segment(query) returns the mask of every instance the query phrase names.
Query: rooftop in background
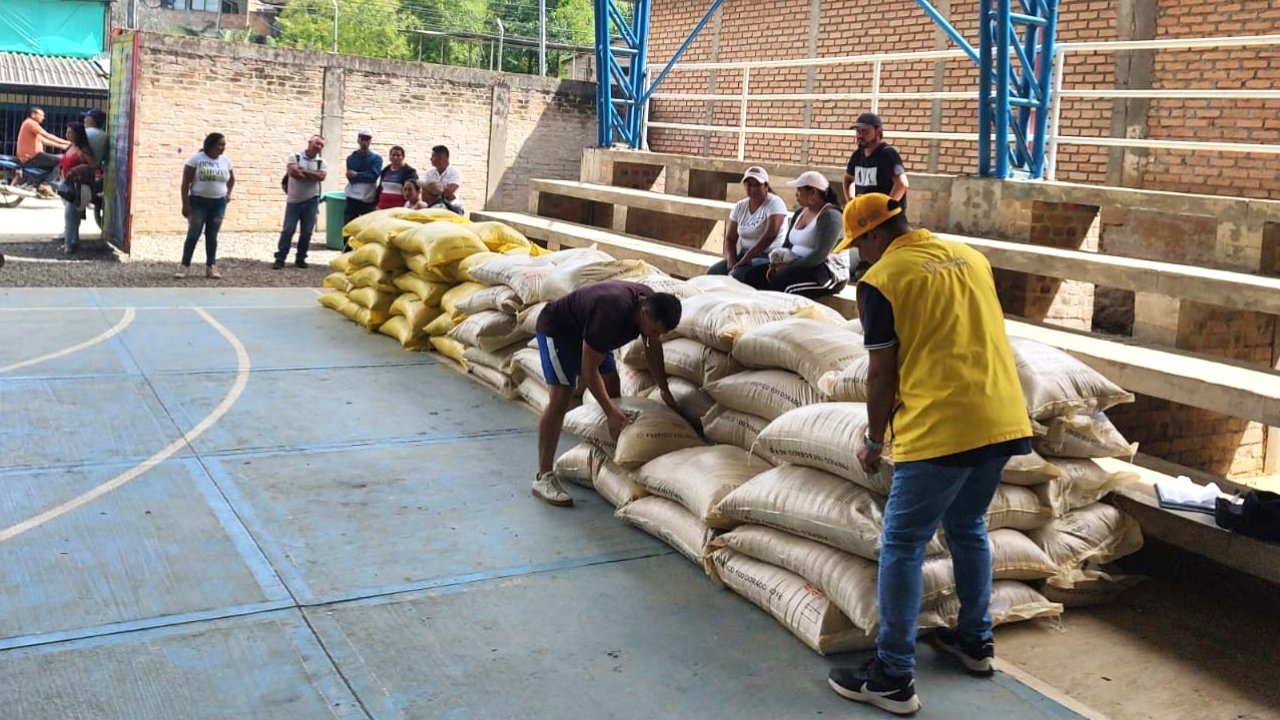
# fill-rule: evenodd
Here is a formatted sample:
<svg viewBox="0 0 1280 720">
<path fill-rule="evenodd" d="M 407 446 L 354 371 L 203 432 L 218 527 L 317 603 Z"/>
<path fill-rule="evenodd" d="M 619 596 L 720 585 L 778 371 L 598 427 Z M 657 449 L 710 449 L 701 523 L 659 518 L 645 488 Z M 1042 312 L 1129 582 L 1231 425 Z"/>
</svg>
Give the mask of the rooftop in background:
<svg viewBox="0 0 1280 720">
<path fill-rule="evenodd" d="M 46 56 L 12 52 L 0 52 L 0 86 L 36 87 L 51 90 L 108 91 L 108 72 L 93 59 Z"/>
</svg>

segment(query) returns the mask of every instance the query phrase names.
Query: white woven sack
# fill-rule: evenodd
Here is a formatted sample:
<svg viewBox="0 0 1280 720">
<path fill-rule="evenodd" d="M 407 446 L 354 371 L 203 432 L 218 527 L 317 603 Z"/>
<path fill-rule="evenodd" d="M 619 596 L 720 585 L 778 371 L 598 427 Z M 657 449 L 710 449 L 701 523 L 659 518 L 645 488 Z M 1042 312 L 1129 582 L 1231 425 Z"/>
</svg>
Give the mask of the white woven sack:
<svg viewBox="0 0 1280 720">
<path fill-rule="evenodd" d="M 865 402 L 867 398 L 867 382 L 869 371 L 869 354 L 854 359 L 844 370 L 829 372 L 823 375 L 817 382 L 816 386 L 820 393 L 828 400 L 839 402 Z"/>
<path fill-rule="evenodd" d="M 561 264 L 543 282 L 540 299 L 545 302 L 558 299 L 584 286 L 611 280 L 622 280 L 650 275 L 658 272 L 656 268 L 640 260 L 611 260 L 607 261 L 578 261 Z"/>
<path fill-rule="evenodd" d="M 727 353 L 712 348 L 696 340 L 685 338 L 672 338 L 662 343 L 664 369 L 669 376 L 680 377 L 702 386 L 741 371 L 743 367 Z M 633 367 L 647 369 L 647 363 L 643 338 L 638 338 L 621 348 L 619 358 L 623 363 Z"/>
<path fill-rule="evenodd" d="M 668 386 L 676 402 L 677 409 L 680 415 L 696 428 L 702 428 L 702 417 L 714 407 L 715 401 L 696 384 L 682 378 L 672 377 L 668 379 Z M 653 400 L 662 401 L 661 389 L 655 386 L 646 391 L 643 396 Z"/>
<path fill-rule="evenodd" d="M 561 481 L 587 487 L 594 487 L 594 480 L 603 464 L 608 458 L 607 454 L 599 448 L 589 443 L 584 442 L 577 445 L 559 456 L 555 461 L 553 468 L 557 478 Z"/>
<path fill-rule="evenodd" d="M 703 292 L 699 287 L 687 281 L 660 274 L 652 274 L 646 276 L 633 278 L 632 281 L 649 287 L 656 292 L 671 294 L 683 300 Z"/>
<path fill-rule="evenodd" d="M 522 304 L 515 291 L 505 285 L 495 285 L 468 295 L 455 304 L 456 310 L 467 315 L 474 315 L 484 311 L 496 311 L 509 314 L 513 314 L 521 309 Z"/>
<path fill-rule="evenodd" d="M 486 385 L 508 399 L 514 399 L 519 396 L 516 387 L 508 375 L 494 369 L 480 365 L 468 365 L 468 372 L 480 380 Z"/>
<path fill-rule="evenodd" d="M 606 252 L 599 250 L 595 244 L 589 247 L 564 249 L 542 256 L 538 258 L 550 265 L 558 267 L 573 264 L 589 264 L 613 261 L 614 257 Z"/>
<path fill-rule="evenodd" d="M 809 647 L 821 655 L 873 648 L 876 640 L 856 626 L 819 590 L 796 574 L 761 562 L 727 548 L 713 551 L 710 558 L 715 577 L 725 586 L 768 612 Z"/>
<path fill-rule="evenodd" d="M 503 285 L 510 287 L 517 295 L 524 306 L 540 302 L 543 284 L 546 278 L 555 270 L 555 266 L 543 258 L 552 257 L 508 256 L 501 259 L 496 259 L 471 269 L 470 274 L 479 282 L 490 286 Z"/>
<path fill-rule="evenodd" d="M 717 506 L 726 495 L 770 467 L 764 461 L 736 447 L 722 445 L 687 449 L 663 455 L 641 466 L 635 475 L 636 481 L 651 493 L 676 502 L 693 514 L 701 522 L 713 528 L 727 529 L 739 524 L 718 511 Z"/>
<path fill-rule="evenodd" d="M 784 370 L 750 370 L 733 374 L 706 385 L 706 391 L 718 404 L 727 409 L 765 419 L 771 421 L 791 410 L 820 402 L 821 398 L 816 389 L 797 374 Z"/>
<path fill-rule="evenodd" d="M 616 364 L 620 381 L 620 392 L 623 397 L 642 397 L 652 388 L 656 386 L 656 382 L 648 371 L 627 366 L 623 364 Z"/>
<path fill-rule="evenodd" d="M 868 421 L 866 405 L 859 403 L 819 403 L 787 412 L 770 423 L 759 435 L 755 443 L 779 463 L 787 462 L 820 469 L 848 480 L 881 495 L 888 495 L 892 480 L 892 471 L 888 461 L 884 462 L 878 472 L 869 474 L 862 469 L 856 455 L 857 445 L 865 433 Z"/>
<path fill-rule="evenodd" d="M 759 433 L 768 425 L 768 421 L 763 418 L 727 409 L 716 405 L 702 418 L 703 432 L 709 442 L 719 445 L 730 445 L 755 454 L 773 465 L 778 464 L 772 456 L 756 442 Z"/>
<path fill-rule="evenodd" d="M 795 465 L 783 465 L 762 473 L 728 494 L 718 507 L 718 512 L 740 522 L 765 525 L 832 546 L 871 560 L 878 560 L 883 524 L 883 500 L 867 490 L 821 470 Z M 942 554 L 946 551 L 936 536 L 928 545 L 929 554 Z"/>
<path fill-rule="evenodd" d="M 784 320 L 763 324 L 746 331 L 733 346 L 733 357 L 749 369 L 782 369 L 794 372 L 816 387 L 822 377 L 828 373 L 842 371 L 856 359 L 867 354 L 861 336 L 823 321 L 800 318 L 789 318 Z"/>
<path fill-rule="evenodd" d="M 1000 483 L 986 514 L 987 529 L 1013 528 L 1019 530 L 1030 530 L 1043 526 L 1054 517 L 1053 509 L 1036 490 L 1023 486 Z"/>
<path fill-rule="evenodd" d="M 1033 444 L 1037 451 L 1048 456 L 1075 458 L 1099 458 L 1114 457 L 1130 459 L 1137 453 L 1137 444 L 1128 442 L 1120 432 L 1102 412 L 1091 415 L 1076 415 L 1056 417 L 1034 425 L 1037 435 Z"/>
<path fill-rule="evenodd" d="M 1063 605 L 1050 601 L 1032 587 L 1017 581 L 1000 580 L 993 583 L 993 589 L 989 607 L 994 625 L 1000 625 L 1039 618 L 1059 617 L 1063 611 Z M 922 613 L 922 618 L 926 615 L 931 616 L 940 626 L 954 627 L 958 621 L 960 606 L 958 598 L 950 597 L 944 599 L 928 613 Z"/>
<path fill-rule="evenodd" d="M 1031 531 L 1027 534 L 1050 558 L 1061 576 L 1068 576 L 1086 562 L 1104 564 L 1133 553 L 1142 548 L 1143 540 L 1141 530 L 1136 520 L 1111 505 L 1096 503 L 1068 513 L 1039 529 Z"/>
<path fill-rule="evenodd" d="M 478 314 L 470 316 L 448 332 L 450 337 L 466 345 L 478 347 L 485 350 L 493 351 L 527 340 L 528 336 L 516 328 L 516 321 L 514 315 L 493 311 L 484 311 Z"/>
<path fill-rule="evenodd" d="M 751 294 L 756 292 L 755 288 L 727 275 L 702 275 L 688 279 L 687 282 L 703 293 L 708 292 L 716 292 L 746 294 Z"/>
<path fill-rule="evenodd" d="M 527 378 L 544 383 L 540 352 L 536 349 L 521 346 L 512 356 L 510 364 L 510 370 L 514 379 L 521 380 Z"/>
<path fill-rule="evenodd" d="M 712 292 L 695 296 L 684 301 L 683 316 L 675 332 L 725 352 L 730 352 L 737 339 L 748 330 L 766 323 L 791 317 L 806 317 L 819 320 L 830 319 L 830 309 L 799 296 L 762 292 L 747 294 Z"/>
<path fill-rule="evenodd" d="M 1125 471 L 1109 472 L 1093 460 L 1056 458 L 1051 461 L 1062 472 L 1062 476 L 1035 488 L 1042 500 L 1052 508 L 1055 517 L 1097 502 L 1117 487 L 1136 482 L 1141 478 L 1138 474 Z"/>
<path fill-rule="evenodd" d="M 569 412 L 565 418 L 564 427 L 566 431 L 603 447 L 614 450 L 614 462 L 626 468 L 637 467 L 661 455 L 681 449 L 705 445 L 697 433 L 679 414 L 667 407 L 664 403 L 643 398 L 624 397 L 614 400 L 619 410 L 631 417 L 633 421 L 624 428 L 616 443 L 610 435 L 606 415 L 598 405 L 586 404 Z"/>
<path fill-rule="evenodd" d="M 545 411 L 550 402 L 550 396 L 548 388 L 542 380 L 529 377 L 525 377 L 517 381 L 517 391 L 519 395 L 532 409 L 541 414 Z"/>
<path fill-rule="evenodd" d="M 530 336 L 536 335 L 537 329 L 537 322 L 541 313 L 545 308 L 548 303 L 542 302 L 521 310 L 516 313 L 517 325 L 518 329 Z"/>
<path fill-rule="evenodd" d="M 1133 402 L 1134 396 L 1086 365 L 1061 350 L 1028 339 L 1009 338 L 1031 419 L 1041 421 L 1058 416 L 1099 413 L 1119 404 Z"/>
<path fill-rule="evenodd" d="M 1025 455 L 1012 457 L 1003 469 L 1002 482 L 1012 484 L 1028 486 L 1036 486 L 1064 476 L 1063 470 L 1034 451 Z"/>
<path fill-rule="evenodd" d="M 615 515 L 645 532 L 658 538 L 704 569 L 707 545 L 715 535 L 715 531 L 708 527 L 681 505 L 665 498 L 654 496 L 640 497 L 616 511 Z"/>
<path fill-rule="evenodd" d="M 606 458 L 597 471 L 593 485 L 595 490 L 615 508 L 622 508 L 634 501 L 647 495 L 646 491 L 634 481 L 634 474 Z"/>
<path fill-rule="evenodd" d="M 515 381 L 513 370 L 513 360 L 515 355 L 524 349 L 522 341 L 491 351 L 474 346 L 467 347 L 464 353 L 464 357 L 470 365 L 480 365 L 510 376 Z"/>
</svg>

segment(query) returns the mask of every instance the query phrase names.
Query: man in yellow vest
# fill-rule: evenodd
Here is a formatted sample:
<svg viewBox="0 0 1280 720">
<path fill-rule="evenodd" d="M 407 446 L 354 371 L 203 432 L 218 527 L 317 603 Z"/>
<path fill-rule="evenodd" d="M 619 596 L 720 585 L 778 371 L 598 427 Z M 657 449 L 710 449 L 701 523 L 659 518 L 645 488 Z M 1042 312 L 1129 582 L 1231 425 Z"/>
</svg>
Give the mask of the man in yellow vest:
<svg viewBox="0 0 1280 720">
<path fill-rule="evenodd" d="M 871 267 L 858 286 L 858 303 L 870 359 L 867 391 L 869 424 L 857 456 L 866 471 L 878 472 L 884 447 L 891 445 L 894 478 L 885 510 L 878 583 L 880 623 L 876 655 L 862 667 L 834 669 L 828 682 L 839 695 L 899 714 L 912 714 L 921 707 L 914 688 L 915 641 L 922 593 L 924 549 L 941 522 L 950 551 L 961 608 L 956 628 L 938 630 L 933 637 L 938 648 L 954 655 L 974 674 L 994 672 L 994 647 L 989 607 L 993 568 L 984 517 L 1009 457 L 1030 452 L 1031 428 L 989 262 L 970 247 L 909 226 L 898 203 L 881 193 L 857 196 L 844 210 L 845 245 L 854 244 Z"/>
</svg>

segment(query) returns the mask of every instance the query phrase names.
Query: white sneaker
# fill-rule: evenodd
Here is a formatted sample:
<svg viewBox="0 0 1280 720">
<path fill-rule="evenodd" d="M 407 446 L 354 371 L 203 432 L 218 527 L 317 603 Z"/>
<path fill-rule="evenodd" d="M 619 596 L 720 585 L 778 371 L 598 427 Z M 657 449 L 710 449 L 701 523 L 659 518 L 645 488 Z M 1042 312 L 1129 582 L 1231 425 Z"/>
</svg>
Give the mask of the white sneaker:
<svg viewBox="0 0 1280 720">
<path fill-rule="evenodd" d="M 549 504 L 560 507 L 573 506 L 573 498 L 565 492 L 554 472 L 550 471 L 539 476 L 532 482 L 532 495 Z"/>
<path fill-rule="evenodd" d="M 185 279 L 189 270 L 188 266 L 180 265 L 177 271 L 175 272 L 173 277 L 177 279 Z"/>
<path fill-rule="evenodd" d="M 206 266 L 206 277 L 212 279 L 219 279 L 222 277 L 220 273 L 215 266 Z"/>
</svg>

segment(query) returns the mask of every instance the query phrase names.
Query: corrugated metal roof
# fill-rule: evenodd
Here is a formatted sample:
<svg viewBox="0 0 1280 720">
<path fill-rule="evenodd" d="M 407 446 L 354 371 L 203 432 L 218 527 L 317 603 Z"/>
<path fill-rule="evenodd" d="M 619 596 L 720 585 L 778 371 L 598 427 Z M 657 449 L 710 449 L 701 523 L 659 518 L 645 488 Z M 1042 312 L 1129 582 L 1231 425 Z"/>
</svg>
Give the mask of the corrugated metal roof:
<svg viewBox="0 0 1280 720">
<path fill-rule="evenodd" d="M 0 52 L 0 85 L 12 85 L 39 88 L 55 88 L 106 92 L 108 88 L 107 74 L 93 59 L 59 57 L 10 52 Z"/>
</svg>

